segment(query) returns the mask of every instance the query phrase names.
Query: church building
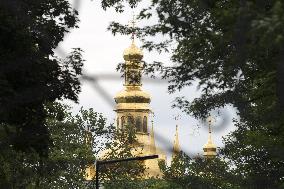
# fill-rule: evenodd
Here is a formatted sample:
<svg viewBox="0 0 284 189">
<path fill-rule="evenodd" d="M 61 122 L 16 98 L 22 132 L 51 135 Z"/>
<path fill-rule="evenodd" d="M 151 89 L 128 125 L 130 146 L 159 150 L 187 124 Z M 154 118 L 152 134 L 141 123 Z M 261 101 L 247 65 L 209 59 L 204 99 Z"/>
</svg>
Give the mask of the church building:
<svg viewBox="0 0 284 189">
<path fill-rule="evenodd" d="M 125 61 L 123 68 L 124 68 L 124 89 L 116 94 L 114 98 L 116 105 L 114 110 L 116 113 L 116 123 L 117 129 L 123 129 L 126 125 L 135 128 L 137 141 L 134 145 L 135 150 L 133 150 L 132 155 L 137 156 L 158 155 L 158 159 L 152 159 L 144 161 L 146 167 L 145 174 L 145 178 L 154 177 L 162 178 L 162 174 L 158 164 L 159 160 L 167 161 L 166 153 L 156 146 L 155 139 L 153 121 L 150 121 L 150 115 L 153 113 L 150 107 L 151 95 L 142 88 L 142 78 L 143 64 L 142 66 L 143 52 L 135 44 L 133 36 L 131 46 L 125 50 L 123 54 L 123 57 Z M 208 143 L 204 147 L 204 156 L 209 158 L 216 157 L 216 147 L 213 143 L 211 137 L 211 126 L 209 129 L 209 136 Z M 173 148 L 172 159 L 180 152 L 180 148 L 178 132 L 178 126 L 176 126 L 176 131 Z M 95 175 L 95 167 L 92 165 L 86 169 L 86 180 L 92 180 Z"/>
</svg>

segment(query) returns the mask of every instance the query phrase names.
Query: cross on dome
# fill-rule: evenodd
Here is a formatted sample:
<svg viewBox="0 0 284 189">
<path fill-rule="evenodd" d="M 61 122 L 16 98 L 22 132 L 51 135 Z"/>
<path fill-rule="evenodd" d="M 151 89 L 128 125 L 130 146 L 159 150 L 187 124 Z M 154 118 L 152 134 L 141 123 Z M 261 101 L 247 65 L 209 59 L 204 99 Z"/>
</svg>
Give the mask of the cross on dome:
<svg viewBox="0 0 284 189">
<path fill-rule="evenodd" d="M 132 13 L 132 19 L 129 23 L 129 28 L 130 26 L 132 31 L 131 34 L 132 43 L 134 43 L 135 37 L 135 31 L 136 21 L 134 11 Z"/>
</svg>

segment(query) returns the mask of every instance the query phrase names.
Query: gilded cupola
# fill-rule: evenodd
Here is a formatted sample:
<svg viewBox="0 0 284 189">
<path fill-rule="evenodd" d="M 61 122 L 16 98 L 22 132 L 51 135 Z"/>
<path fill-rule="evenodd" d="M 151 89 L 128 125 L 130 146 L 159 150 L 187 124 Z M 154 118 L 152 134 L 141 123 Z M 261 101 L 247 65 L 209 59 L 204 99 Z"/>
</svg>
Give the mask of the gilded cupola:
<svg viewBox="0 0 284 189">
<path fill-rule="evenodd" d="M 150 95 L 146 92 L 142 90 L 138 87 L 126 87 L 126 89 L 116 94 L 115 98 L 115 102 L 118 103 L 150 103 L 151 99 Z"/>
<path fill-rule="evenodd" d="M 211 131 L 212 118 L 210 117 L 208 121 L 209 123 L 209 135 L 207 143 L 205 144 L 203 148 L 204 152 L 203 154 L 205 158 L 214 158 L 217 154 L 217 148 L 215 144 L 213 143 L 212 138 L 212 129 Z"/>
<path fill-rule="evenodd" d="M 135 45 L 134 41 L 133 41 L 130 47 L 126 49 L 125 50 L 123 54 L 123 57 L 125 61 L 141 61 L 143 57 L 143 53 L 142 50 Z"/>
</svg>

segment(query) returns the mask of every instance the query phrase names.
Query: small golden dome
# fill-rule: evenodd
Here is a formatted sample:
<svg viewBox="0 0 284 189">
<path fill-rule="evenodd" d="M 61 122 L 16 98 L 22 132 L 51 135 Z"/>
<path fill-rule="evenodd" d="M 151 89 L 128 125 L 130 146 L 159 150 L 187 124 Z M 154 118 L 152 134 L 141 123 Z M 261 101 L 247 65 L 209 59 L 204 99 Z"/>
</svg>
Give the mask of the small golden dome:
<svg viewBox="0 0 284 189">
<path fill-rule="evenodd" d="M 215 144 L 213 143 L 211 133 L 212 133 L 211 128 L 211 126 L 213 119 L 211 116 L 208 118 L 209 126 L 209 137 L 207 143 L 204 145 L 203 150 L 204 150 L 204 154 L 203 155 L 208 158 L 214 158 L 217 154 L 217 148 Z"/>
<path fill-rule="evenodd" d="M 216 149 L 217 151 L 217 149 L 216 145 L 212 142 L 211 137 L 210 137 L 208 141 L 204 146 L 203 148 L 204 152 L 204 156 L 207 157 L 215 157 L 217 154 Z"/>
<path fill-rule="evenodd" d="M 215 149 L 217 148 L 215 144 L 213 143 L 211 142 L 213 141 L 208 141 L 204 146 L 203 150 L 204 149 Z M 217 150 L 215 150 L 215 151 L 216 151 Z"/>
<path fill-rule="evenodd" d="M 138 60 L 138 61 L 142 60 L 143 56 L 143 53 L 141 49 L 136 46 L 134 42 L 132 42 L 131 46 L 124 51 L 123 56 L 125 61 L 134 60 Z"/>
</svg>

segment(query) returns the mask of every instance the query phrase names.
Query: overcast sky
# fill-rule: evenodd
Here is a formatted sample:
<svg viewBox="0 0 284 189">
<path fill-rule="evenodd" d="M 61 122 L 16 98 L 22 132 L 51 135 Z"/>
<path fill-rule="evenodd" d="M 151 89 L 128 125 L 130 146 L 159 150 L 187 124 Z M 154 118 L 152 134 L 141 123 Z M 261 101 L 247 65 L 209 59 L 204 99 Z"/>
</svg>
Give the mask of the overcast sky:
<svg viewBox="0 0 284 189">
<path fill-rule="evenodd" d="M 120 35 L 114 36 L 106 29 L 111 21 L 117 21 L 126 24 L 132 19 L 132 11 L 129 9 L 122 14 L 118 14 L 112 9 L 105 11 L 100 7 L 99 1 L 83 0 L 76 0 L 70 2 L 78 9 L 80 21 L 78 29 L 73 30 L 65 38 L 56 51 L 60 57 L 73 49 L 79 47 L 84 50 L 83 57 L 86 61 L 84 65 L 84 74 L 93 76 L 97 79 L 96 82 L 92 81 L 82 81 L 82 91 L 79 96 L 79 104 L 68 103 L 72 105 L 74 114 L 81 108 L 94 108 L 97 112 L 101 112 L 107 118 L 109 122 L 113 122 L 115 118 L 114 106 L 114 102 L 113 98 L 117 92 L 123 89 L 123 80 L 115 70 L 118 63 L 123 62 L 123 50 L 130 46 L 131 41 L 129 36 L 122 36 Z M 179 124 L 179 131 L 180 143 L 182 150 L 189 154 L 193 154 L 202 153 L 202 147 L 207 142 L 208 134 L 208 128 L 198 121 L 176 109 L 170 108 L 175 97 L 184 95 L 187 99 L 191 100 L 200 95 L 195 86 L 189 87 L 178 93 L 169 95 L 167 92 L 167 82 L 163 81 L 144 78 L 143 89 L 150 93 L 152 98 L 151 107 L 155 114 L 154 121 L 154 129 L 156 136 L 156 144 L 164 150 L 171 149 L 175 132 L 175 125 Z M 231 120 L 235 115 L 229 106 L 222 111 L 226 119 L 230 120 L 221 129 L 213 128 L 213 138 L 217 146 L 222 146 L 222 136 L 234 129 Z M 159 54 L 155 52 L 148 52 L 144 49 L 144 59 L 146 62 L 161 61 L 170 64 L 170 54 Z M 172 118 L 180 113 L 181 119 L 177 122 Z M 217 118 L 217 125 L 222 123 L 224 116 Z M 136 45 L 141 45 L 138 39 Z"/>
</svg>

